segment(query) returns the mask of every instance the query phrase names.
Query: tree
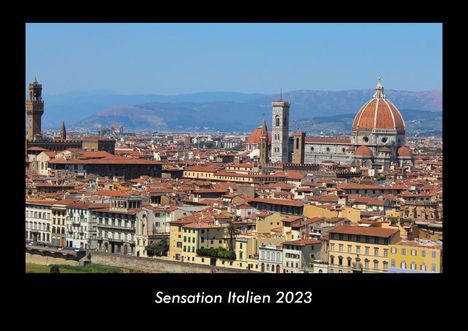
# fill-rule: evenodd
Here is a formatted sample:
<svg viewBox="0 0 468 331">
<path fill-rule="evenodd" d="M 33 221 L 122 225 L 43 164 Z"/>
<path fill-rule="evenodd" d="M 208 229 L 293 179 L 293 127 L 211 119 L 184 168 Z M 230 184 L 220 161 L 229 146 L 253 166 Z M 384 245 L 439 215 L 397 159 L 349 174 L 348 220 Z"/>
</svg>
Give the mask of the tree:
<svg viewBox="0 0 468 331">
<path fill-rule="evenodd" d="M 168 241 L 165 239 L 162 240 L 158 241 L 155 248 L 155 255 L 160 256 L 167 256 L 167 253 L 169 249 Z"/>
<path fill-rule="evenodd" d="M 58 265 L 51 265 L 50 269 L 50 273 L 60 273 L 60 269 Z"/>
<path fill-rule="evenodd" d="M 229 249 L 230 251 L 234 251 L 234 240 L 237 235 L 241 233 L 231 221 L 227 229 L 230 238 L 229 241 Z"/>
<path fill-rule="evenodd" d="M 168 246 L 167 240 L 163 239 L 155 243 L 155 242 L 152 243 L 147 246 L 146 245 L 146 249 L 148 256 L 155 256 L 153 255 L 160 256 L 166 256 L 169 249 L 169 244 Z"/>
</svg>

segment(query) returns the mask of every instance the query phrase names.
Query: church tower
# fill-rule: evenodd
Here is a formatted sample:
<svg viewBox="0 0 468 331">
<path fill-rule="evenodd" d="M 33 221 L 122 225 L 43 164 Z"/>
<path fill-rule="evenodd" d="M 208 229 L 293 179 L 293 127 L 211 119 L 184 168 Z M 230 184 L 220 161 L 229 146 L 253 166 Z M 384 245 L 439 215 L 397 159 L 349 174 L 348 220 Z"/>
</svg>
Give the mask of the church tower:
<svg viewBox="0 0 468 331">
<path fill-rule="evenodd" d="M 60 137 L 62 140 L 66 140 L 66 130 L 65 125 L 63 120 L 62 123 L 60 133 Z"/>
<path fill-rule="evenodd" d="M 282 96 L 280 99 L 272 102 L 272 137 L 271 160 L 272 163 L 278 162 L 287 163 L 289 158 L 289 110 L 290 106 L 289 102 L 282 100 Z"/>
<path fill-rule="evenodd" d="M 41 118 L 44 111 L 44 103 L 41 96 L 42 90 L 42 85 L 38 83 L 36 77 L 34 82 L 29 85 L 29 98 L 26 102 L 27 122 L 27 140 L 32 141 L 37 137 L 41 135 Z"/>
<path fill-rule="evenodd" d="M 266 123 L 265 117 L 263 117 L 263 121 L 261 134 L 260 138 L 259 155 L 259 163 L 262 164 L 267 164 L 268 162 L 268 131 Z"/>
<path fill-rule="evenodd" d="M 293 132 L 293 151 L 292 162 L 295 164 L 304 164 L 305 141 L 305 132 L 301 131 L 295 131 L 297 132 Z"/>
</svg>

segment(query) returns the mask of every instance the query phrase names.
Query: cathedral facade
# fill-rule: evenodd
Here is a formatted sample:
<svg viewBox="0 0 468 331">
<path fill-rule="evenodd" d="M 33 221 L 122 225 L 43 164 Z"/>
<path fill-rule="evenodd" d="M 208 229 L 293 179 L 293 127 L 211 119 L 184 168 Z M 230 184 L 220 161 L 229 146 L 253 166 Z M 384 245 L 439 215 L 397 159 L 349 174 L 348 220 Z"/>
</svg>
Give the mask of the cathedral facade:
<svg viewBox="0 0 468 331">
<path fill-rule="evenodd" d="M 391 164 L 405 167 L 414 165 L 412 151 L 405 146 L 406 140 L 405 122 L 400 112 L 392 102 L 386 98 L 380 79 L 375 88 L 374 95 L 358 111 L 354 119 L 350 137 L 307 137 L 305 133 L 300 131 L 293 132 L 292 136 L 289 136 L 289 115 L 290 103 L 281 99 L 272 102 L 272 125 L 270 155 L 270 163 L 286 163 L 291 162 L 295 164 L 318 164 L 326 161 L 330 161 L 340 164 L 348 164 L 386 170 Z M 252 138 L 257 132 L 254 130 L 251 135 Z M 264 131 L 257 129 L 259 133 Z"/>
</svg>

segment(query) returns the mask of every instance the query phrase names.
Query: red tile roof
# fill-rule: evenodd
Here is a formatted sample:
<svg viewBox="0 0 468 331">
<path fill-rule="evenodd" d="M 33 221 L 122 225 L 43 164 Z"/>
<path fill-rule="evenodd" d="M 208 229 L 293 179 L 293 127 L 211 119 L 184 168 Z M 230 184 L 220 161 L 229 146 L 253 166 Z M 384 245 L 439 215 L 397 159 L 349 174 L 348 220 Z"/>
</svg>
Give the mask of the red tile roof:
<svg viewBox="0 0 468 331">
<path fill-rule="evenodd" d="M 331 229 L 329 232 L 330 233 L 347 234 L 360 235 L 378 237 L 385 238 L 389 238 L 399 232 L 399 228 L 392 229 L 390 228 L 372 227 L 373 226 L 367 227 L 348 225 L 340 225 L 342 226 L 337 226 Z"/>
</svg>

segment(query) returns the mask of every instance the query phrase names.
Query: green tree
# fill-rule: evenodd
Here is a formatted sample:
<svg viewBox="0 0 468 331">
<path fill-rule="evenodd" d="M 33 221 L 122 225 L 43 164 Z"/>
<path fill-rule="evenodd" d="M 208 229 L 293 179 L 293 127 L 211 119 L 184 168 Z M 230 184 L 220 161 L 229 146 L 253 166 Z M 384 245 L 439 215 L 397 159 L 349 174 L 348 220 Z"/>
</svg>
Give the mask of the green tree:
<svg viewBox="0 0 468 331">
<path fill-rule="evenodd" d="M 155 256 L 153 255 L 160 256 L 166 256 L 169 249 L 168 241 L 165 239 L 152 243 L 145 247 L 147 252 L 148 256 Z"/>
<path fill-rule="evenodd" d="M 229 249 L 230 251 L 234 251 L 234 241 L 236 236 L 240 234 L 240 232 L 232 222 L 231 221 L 227 229 L 230 238 L 229 241 Z"/>
<path fill-rule="evenodd" d="M 155 255 L 160 256 L 167 256 L 167 253 L 169 249 L 168 241 L 165 239 L 158 241 L 155 247 L 154 251 Z"/>
<path fill-rule="evenodd" d="M 58 265 L 51 265 L 50 269 L 50 273 L 60 273 L 60 269 Z"/>
</svg>

